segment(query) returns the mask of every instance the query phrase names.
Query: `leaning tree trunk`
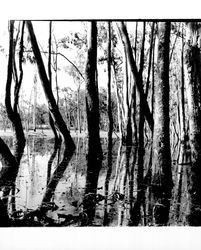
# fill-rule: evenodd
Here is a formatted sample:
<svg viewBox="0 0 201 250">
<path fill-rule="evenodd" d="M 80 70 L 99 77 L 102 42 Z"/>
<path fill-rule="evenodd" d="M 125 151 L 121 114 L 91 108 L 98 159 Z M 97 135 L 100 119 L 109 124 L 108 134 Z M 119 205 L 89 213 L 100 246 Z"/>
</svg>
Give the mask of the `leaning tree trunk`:
<svg viewBox="0 0 201 250">
<path fill-rule="evenodd" d="M 49 79 L 48 79 L 44 65 L 42 58 L 37 41 L 35 35 L 31 21 L 26 21 L 27 26 L 34 55 L 35 56 L 39 74 L 41 80 L 42 86 L 44 90 L 46 98 L 48 102 L 48 107 L 52 117 L 54 120 L 55 125 L 58 129 L 62 135 L 64 139 L 66 147 L 66 151 L 67 155 L 71 156 L 74 151 L 75 147 L 74 141 L 73 140 L 60 112 L 57 104 L 53 94 Z"/>
<path fill-rule="evenodd" d="M 155 223 L 158 225 L 166 225 L 168 221 L 170 204 L 169 200 L 171 196 L 172 183 L 171 160 L 170 146 L 169 125 L 169 51 L 170 29 L 170 22 L 161 22 L 159 25 L 159 33 L 158 56 L 158 78 L 157 83 L 155 87 L 155 100 L 154 123 L 153 146 L 153 169 L 152 182 L 154 202 L 155 204 L 154 211 Z"/>
<path fill-rule="evenodd" d="M 102 158 L 102 150 L 100 141 L 99 128 L 99 98 L 98 93 L 97 70 L 97 30 L 96 21 L 89 22 L 88 50 L 86 67 L 85 71 L 86 79 L 86 110 L 87 114 L 88 134 L 88 144 L 87 167 L 86 186 L 85 191 L 85 195 L 83 203 L 83 208 L 88 217 L 88 220 L 87 224 L 91 225 L 95 214 L 95 207 L 96 203 L 95 199 L 98 179 L 99 171 L 101 166 Z M 82 225 L 86 225 L 86 222 L 83 221 Z"/>
<path fill-rule="evenodd" d="M 150 111 L 150 109 L 148 103 L 146 99 L 146 96 L 144 92 L 142 82 L 140 78 L 140 74 L 138 71 L 136 64 L 136 62 L 133 55 L 132 49 L 129 38 L 126 26 L 124 22 L 121 22 L 120 27 L 121 32 L 122 36 L 122 39 L 125 45 L 126 53 L 127 51 L 128 60 L 131 70 L 134 79 L 136 84 L 137 88 L 142 104 L 144 107 L 144 114 L 145 118 L 147 121 L 152 132 L 154 123 L 153 117 Z"/>
<path fill-rule="evenodd" d="M 75 145 L 73 140 L 60 112 L 52 91 L 50 80 L 48 79 L 44 64 L 42 58 L 38 45 L 33 28 L 31 21 L 26 21 L 26 23 L 28 30 L 33 51 L 36 61 L 38 68 L 39 74 L 48 104 L 49 111 L 56 127 L 63 137 L 65 146 L 62 160 L 60 162 L 54 172 L 48 184 L 47 189 L 42 201 L 41 210 L 45 204 L 51 199 L 52 195 L 54 192 L 58 183 L 58 181 L 62 176 L 72 157 L 75 149 Z"/>
<path fill-rule="evenodd" d="M 201 226 L 201 166 L 200 168 L 201 159 L 201 105 L 201 56 L 199 40 L 201 38 L 198 32 L 200 28 L 200 23 L 195 23 L 187 23 L 187 34 L 190 35 L 186 37 L 186 42 L 184 51 L 185 71 L 185 78 L 187 91 L 188 107 L 188 111 L 190 138 L 190 142 L 192 157 L 192 164 L 190 169 L 188 169 L 188 188 L 190 200 L 188 223 L 194 226 Z"/>
</svg>

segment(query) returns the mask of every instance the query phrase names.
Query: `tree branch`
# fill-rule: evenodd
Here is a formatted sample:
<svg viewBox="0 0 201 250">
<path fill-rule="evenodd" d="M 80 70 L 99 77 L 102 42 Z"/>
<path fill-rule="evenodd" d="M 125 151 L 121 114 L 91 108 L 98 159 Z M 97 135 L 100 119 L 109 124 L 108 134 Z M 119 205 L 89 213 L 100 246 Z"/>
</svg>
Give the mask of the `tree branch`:
<svg viewBox="0 0 201 250">
<path fill-rule="evenodd" d="M 62 53 L 58 52 L 56 52 L 52 51 L 51 54 L 55 55 L 59 55 L 65 59 L 71 64 L 73 65 L 73 66 L 82 78 L 85 82 L 85 79 L 83 75 L 75 64 L 69 59 L 64 55 Z M 44 51 L 39 51 L 44 54 L 48 54 L 50 52 Z M 24 52 L 34 52 L 31 50 L 27 50 Z"/>
</svg>

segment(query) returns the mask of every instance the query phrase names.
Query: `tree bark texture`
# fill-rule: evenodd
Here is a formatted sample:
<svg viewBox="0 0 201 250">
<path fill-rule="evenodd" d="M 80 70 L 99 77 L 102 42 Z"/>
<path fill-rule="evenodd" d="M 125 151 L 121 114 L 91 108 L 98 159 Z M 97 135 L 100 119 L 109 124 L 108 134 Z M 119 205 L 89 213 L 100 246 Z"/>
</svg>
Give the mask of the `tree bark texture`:
<svg viewBox="0 0 201 250">
<path fill-rule="evenodd" d="M 188 169 L 188 190 L 190 198 L 190 209 L 188 219 L 189 224 L 195 226 L 201 226 L 201 169 L 200 165 L 201 161 L 201 101 L 201 56 L 200 48 L 198 44 L 198 30 L 196 27 L 198 27 L 198 23 L 187 23 L 187 30 L 190 35 L 186 40 L 184 51 L 185 74 L 186 86 L 187 90 L 188 110 L 189 129 L 190 135 L 190 141 L 192 164 L 190 169 Z"/>
<path fill-rule="evenodd" d="M 180 91 L 180 104 L 181 108 L 180 108 L 181 126 L 181 141 L 185 143 L 186 139 L 186 124 L 185 101 L 185 91 L 184 87 L 185 83 L 184 72 L 184 40 L 183 35 L 184 37 L 183 30 L 182 28 L 182 42 L 181 47 L 182 45 L 181 52 L 181 83 L 179 87 Z"/>
<path fill-rule="evenodd" d="M 155 100 L 154 123 L 153 148 L 153 177 L 152 181 L 153 189 L 154 199 L 156 199 L 154 212 L 155 220 L 156 224 L 164 225 L 168 222 L 169 210 L 169 199 L 171 196 L 172 181 L 171 162 L 170 144 L 169 127 L 169 51 L 170 29 L 170 22 L 161 22 L 159 25 L 159 32 L 158 55 L 158 76 L 157 83 L 155 87 Z"/>
</svg>

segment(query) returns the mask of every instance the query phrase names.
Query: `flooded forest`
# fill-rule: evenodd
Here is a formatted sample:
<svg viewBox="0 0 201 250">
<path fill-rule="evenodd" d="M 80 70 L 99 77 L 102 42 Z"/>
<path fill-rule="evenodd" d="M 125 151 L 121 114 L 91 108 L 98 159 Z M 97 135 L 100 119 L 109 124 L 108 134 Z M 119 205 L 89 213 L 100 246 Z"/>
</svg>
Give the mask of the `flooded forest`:
<svg viewBox="0 0 201 250">
<path fill-rule="evenodd" d="M 1 63 L 0 76 L 1 83 L 0 94 L 0 227 L 58 227 L 71 226 L 75 227 L 92 226 L 201 226 L 201 22 L 195 22 L 148 20 L 124 21 L 106 20 L 70 21 L 48 20 L 44 21 L 18 20 L 11 20 L 0 26 L 0 59 Z"/>
</svg>

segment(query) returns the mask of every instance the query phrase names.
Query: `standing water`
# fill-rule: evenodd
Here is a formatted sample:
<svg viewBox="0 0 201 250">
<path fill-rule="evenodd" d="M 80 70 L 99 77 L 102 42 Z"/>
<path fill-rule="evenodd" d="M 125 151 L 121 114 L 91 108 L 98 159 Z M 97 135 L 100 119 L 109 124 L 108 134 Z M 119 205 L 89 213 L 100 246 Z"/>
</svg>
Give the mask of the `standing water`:
<svg viewBox="0 0 201 250">
<path fill-rule="evenodd" d="M 85 193 L 86 179 L 87 173 L 87 164 L 86 160 L 87 152 L 87 137 L 77 137 L 73 138 L 76 144 L 76 150 L 68 166 L 64 169 L 57 169 L 58 163 L 62 157 L 63 151 L 62 145 L 54 145 L 54 139 L 45 137 L 29 136 L 27 142 L 16 179 L 15 184 L 7 195 L 3 192 L 0 193 L 4 201 L 8 201 L 8 214 L 12 221 L 14 226 L 81 226 L 83 222 L 87 226 L 88 219 L 88 215 L 83 206 L 83 199 L 88 195 L 90 204 L 95 210 L 92 226 L 124 226 L 135 225 L 133 221 L 138 221 L 137 226 L 152 226 L 156 225 L 156 218 L 154 218 L 154 212 L 157 207 L 164 206 L 164 204 L 155 204 L 152 195 L 152 188 L 150 180 L 150 176 L 152 149 L 151 145 L 147 144 L 145 149 L 144 166 L 144 176 L 142 189 L 138 191 L 138 171 L 137 158 L 138 150 L 134 145 L 130 149 L 130 155 L 126 153 L 128 148 L 122 144 L 119 139 L 113 137 L 112 160 L 112 165 L 110 169 L 107 164 L 107 138 L 102 138 L 103 157 L 102 166 L 98 174 L 98 180 L 96 193 L 92 192 Z M 181 153 L 181 146 L 179 144 L 172 146 L 172 167 L 174 186 L 168 212 L 169 214 L 167 225 L 186 225 L 186 217 L 188 212 L 187 172 L 189 161 L 185 155 Z M 3 137 L 11 149 L 12 149 L 12 137 Z M 135 209 L 138 203 L 140 209 Z"/>
</svg>

